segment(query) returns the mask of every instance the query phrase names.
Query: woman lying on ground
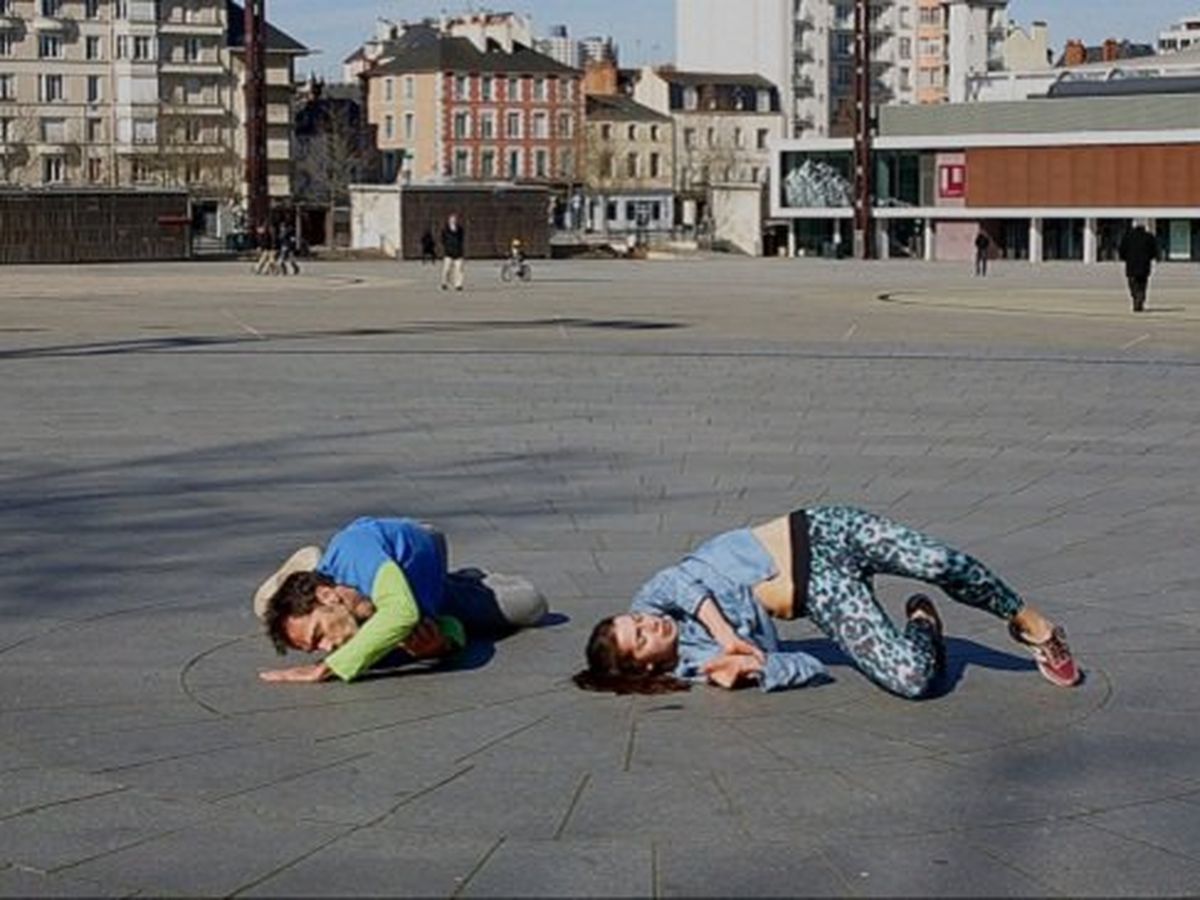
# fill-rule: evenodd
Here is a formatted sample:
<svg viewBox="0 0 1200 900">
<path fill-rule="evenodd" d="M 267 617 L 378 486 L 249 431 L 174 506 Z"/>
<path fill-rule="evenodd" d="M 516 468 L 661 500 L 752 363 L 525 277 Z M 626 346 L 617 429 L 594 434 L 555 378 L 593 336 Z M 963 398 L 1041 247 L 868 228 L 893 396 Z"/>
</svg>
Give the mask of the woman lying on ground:
<svg viewBox="0 0 1200 900">
<path fill-rule="evenodd" d="M 924 534 L 866 511 L 848 507 L 814 507 L 752 528 L 733 531 L 709 540 L 677 564 L 656 574 L 637 594 L 630 613 L 602 620 L 593 631 L 587 647 L 588 668 L 574 678 L 584 689 L 622 693 L 656 693 L 687 688 L 687 681 L 706 681 L 728 688 L 755 682 L 768 691 L 802 685 L 827 674 L 821 662 L 807 653 L 782 651 L 771 617 L 788 620 L 808 616 L 868 678 L 892 693 L 915 700 L 927 694 L 946 663 L 941 620 L 931 600 L 920 593 L 908 598 L 906 628 L 901 632 L 875 600 L 872 578 L 879 573 L 907 577 L 935 585 L 955 600 L 1006 620 L 1011 636 L 1030 650 L 1042 674 L 1055 685 L 1071 687 L 1081 678 L 1061 629 L 1032 608 L 979 561 Z"/>
</svg>

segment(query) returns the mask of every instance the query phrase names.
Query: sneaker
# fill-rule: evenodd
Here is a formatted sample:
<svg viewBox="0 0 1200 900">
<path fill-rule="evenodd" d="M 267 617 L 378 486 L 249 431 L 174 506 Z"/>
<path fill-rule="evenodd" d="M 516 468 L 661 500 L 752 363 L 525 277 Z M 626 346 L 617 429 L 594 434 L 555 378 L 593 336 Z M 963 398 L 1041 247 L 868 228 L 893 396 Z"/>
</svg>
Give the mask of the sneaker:
<svg viewBox="0 0 1200 900">
<path fill-rule="evenodd" d="M 1053 627 L 1050 637 L 1040 643 L 1032 643 L 1013 621 L 1009 623 L 1009 631 L 1014 640 L 1026 646 L 1030 651 L 1042 675 L 1053 684 L 1063 687 L 1074 687 L 1080 680 L 1080 672 L 1066 641 L 1065 631 L 1059 624 Z"/>
<path fill-rule="evenodd" d="M 946 670 L 946 656 L 942 622 L 933 602 L 926 594 L 917 593 L 910 596 L 907 600 L 905 609 L 906 615 L 910 622 L 918 618 L 928 622 L 934 634 L 935 674 L 940 674 Z"/>
</svg>

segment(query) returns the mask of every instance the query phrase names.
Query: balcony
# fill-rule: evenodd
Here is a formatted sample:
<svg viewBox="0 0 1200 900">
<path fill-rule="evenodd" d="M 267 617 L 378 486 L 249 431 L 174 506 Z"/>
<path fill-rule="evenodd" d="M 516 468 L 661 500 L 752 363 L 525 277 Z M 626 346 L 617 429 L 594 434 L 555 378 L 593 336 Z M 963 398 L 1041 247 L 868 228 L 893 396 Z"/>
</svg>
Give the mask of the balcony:
<svg viewBox="0 0 1200 900">
<path fill-rule="evenodd" d="M 0 14 L 0 32 L 18 31 L 23 27 L 22 18 L 9 14 Z"/>
<path fill-rule="evenodd" d="M 59 33 L 67 31 L 71 24 L 68 19 L 60 15 L 50 16 L 39 14 L 33 19 L 33 27 L 35 31 L 45 33 Z"/>
<path fill-rule="evenodd" d="M 160 70 L 163 74 L 194 75 L 220 75 L 224 71 L 220 62 L 215 60 L 210 61 L 204 60 L 173 60 L 169 59 L 161 61 Z"/>
<path fill-rule="evenodd" d="M 165 35 L 224 37 L 226 32 L 225 26 L 219 22 L 200 22 L 167 21 L 159 23 L 159 32 Z"/>
<path fill-rule="evenodd" d="M 802 65 L 812 63 L 814 59 L 814 55 L 811 50 L 803 46 L 799 46 L 794 49 L 793 56 L 793 60 L 796 65 Z"/>
<path fill-rule="evenodd" d="M 800 98 L 805 98 L 812 97 L 814 93 L 814 81 L 810 76 L 797 74 L 793 81 L 793 92 L 795 97 Z"/>
</svg>

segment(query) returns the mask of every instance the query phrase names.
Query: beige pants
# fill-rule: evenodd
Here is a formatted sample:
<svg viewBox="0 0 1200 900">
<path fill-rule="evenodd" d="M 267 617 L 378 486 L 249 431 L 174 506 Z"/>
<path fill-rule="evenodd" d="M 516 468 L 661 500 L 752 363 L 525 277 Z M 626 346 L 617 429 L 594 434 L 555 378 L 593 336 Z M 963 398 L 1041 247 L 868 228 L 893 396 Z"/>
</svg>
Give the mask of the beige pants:
<svg viewBox="0 0 1200 900">
<path fill-rule="evenodd" d="M 445 256 L 443 263 L 441 286 L 445 288 L 451 285 L 457 290 L 462 290 L 464 282 L 464 273 L 463 262 L 462 258 L 454 259 Z"/>
</svg>

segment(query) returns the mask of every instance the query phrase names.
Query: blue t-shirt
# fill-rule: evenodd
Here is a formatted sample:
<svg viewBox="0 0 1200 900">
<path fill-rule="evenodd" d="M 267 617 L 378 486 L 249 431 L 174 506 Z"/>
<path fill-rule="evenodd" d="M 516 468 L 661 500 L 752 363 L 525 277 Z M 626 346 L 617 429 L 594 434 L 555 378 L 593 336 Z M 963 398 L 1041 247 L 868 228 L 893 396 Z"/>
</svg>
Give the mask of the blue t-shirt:
<svg viewBox="0 0 1200 900">
<path fill-rule="evenodd" d="M 411 519 L 362 517 L 349 524 L 331 538 L 316 570 L 342 585 L 351 587 L 370 598 L 377 573 L 386 562 L 394 562 L 400 567 L 409 583 L 424 617 L 440 616 L 442 610 L 446 564 L 432 535 L 419 523 Z"/>
</svg>

